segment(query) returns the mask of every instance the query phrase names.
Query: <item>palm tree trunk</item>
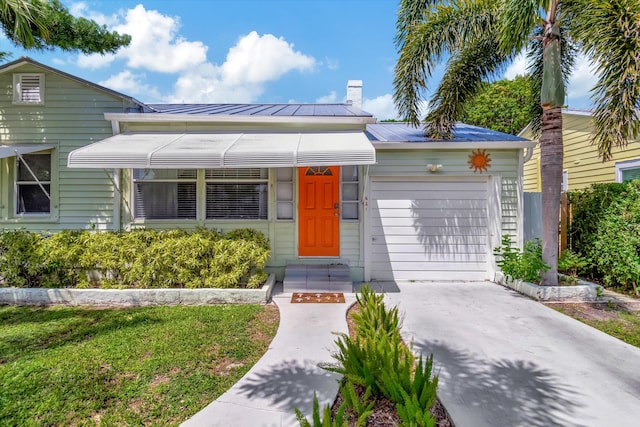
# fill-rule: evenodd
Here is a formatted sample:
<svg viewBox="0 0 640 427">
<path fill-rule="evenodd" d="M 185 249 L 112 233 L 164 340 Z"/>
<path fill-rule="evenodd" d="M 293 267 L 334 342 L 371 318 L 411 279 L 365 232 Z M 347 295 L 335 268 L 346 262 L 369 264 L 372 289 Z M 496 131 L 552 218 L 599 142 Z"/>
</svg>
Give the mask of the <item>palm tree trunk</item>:
<svg viewBox="0 0 640 427">
<path fill-rule="evenodd" d="M 542 259 L 551 267 L 542 277 L 542 285 L 556 286 L 558 282 L 557 270 L 558 258 L 558 233 L 563 164 L 562 110 L 560 106 L 551 108 L 544 108 L 542 118 L 542 129 L 540 141 L 542 198 Z"/>
</svg>

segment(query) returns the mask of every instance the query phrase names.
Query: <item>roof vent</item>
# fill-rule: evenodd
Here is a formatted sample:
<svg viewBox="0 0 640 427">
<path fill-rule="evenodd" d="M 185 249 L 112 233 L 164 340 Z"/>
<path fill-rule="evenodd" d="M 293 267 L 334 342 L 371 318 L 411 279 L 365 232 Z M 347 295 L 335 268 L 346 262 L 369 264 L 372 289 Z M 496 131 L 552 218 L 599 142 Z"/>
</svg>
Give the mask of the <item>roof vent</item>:
<svg viewBox="0 0 640 427">
<path fill-rule="evenodd" d="M 363 84 L 362 80 L 349 80 L 347 84 L 347 103 L 354 106 L 355 108 L 362 109 L 362 88 Z"/>
</svg>

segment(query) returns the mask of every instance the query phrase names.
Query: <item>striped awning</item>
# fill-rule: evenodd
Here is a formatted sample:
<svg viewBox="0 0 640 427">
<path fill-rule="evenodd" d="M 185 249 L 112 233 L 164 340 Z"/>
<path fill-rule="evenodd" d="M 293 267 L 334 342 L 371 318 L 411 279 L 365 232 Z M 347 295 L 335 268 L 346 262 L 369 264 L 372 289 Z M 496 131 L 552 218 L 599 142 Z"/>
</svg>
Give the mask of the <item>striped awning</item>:
<svg viewBox="0 0 640 427">
<path fill-rule="evenodd" d="M 161 169 L 234 168 L 348 165 L 375 164 L 375 150 L 364 132 L 350 132 L 284 133 L 208 133 L 128 132 L 113 136 L 71 152 L 68 158 L 68 166 L 74 168 L 138 168 Z"/>
</svg>

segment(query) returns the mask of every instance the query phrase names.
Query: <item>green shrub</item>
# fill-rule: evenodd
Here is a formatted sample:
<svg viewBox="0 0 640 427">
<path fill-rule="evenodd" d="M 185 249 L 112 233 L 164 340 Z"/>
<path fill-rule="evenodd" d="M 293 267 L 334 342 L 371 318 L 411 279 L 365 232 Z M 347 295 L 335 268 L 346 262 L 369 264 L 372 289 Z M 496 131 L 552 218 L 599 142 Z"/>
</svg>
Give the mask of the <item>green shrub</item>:
<svg viewBox="0 0 640 427">
<path fill-rule="evenodd" d="M 568 249 L 563 250 L 558 259 L 558 270 L 574 278 L 578 277 L 578 273 L 583 271 L 589 264 L 586 259 L 586 258 L 575 253 Z"/>
<path fill-rule="evenodd" d="M 597 270 L 596 259 L 593 252 L 593 248 L 597 239 L 599 224 L 608 208 L 618 199 L 624 190 L 625 185 L 620 183 L 606 183 L 604 184 L 594 184 L 583 190 L 571 192 L 568 194 L 572 212 L 572 216 L 568 233 L 568 239 L 571 250 L 578 255 L 584 258 L 587 263 L 583 268 L 583 272 L 587 277 L 598 278 L 603 277 Z"/>
<path fill-rule="evenodd" d="M 640 180 L 628 182 L 625 186 L 625 191 L 605 211 L 598 225 L 595 241 L 592 253 L 599 273 L 607 286 L 619 286 L 624 290 L 633 290 L 637 295 L 640 291 Z"/>
<path fill-rule="evenodd" d="M 42 235 L 22 230 L 16 231 L 6 231 L 0 234 L 0 274 L 8 285 L 17 286 L 86 287 L 118 288 L 217 287 L 229 288 L 243 287 L 254 288 L 260 286 L 267 277 L 264 269 L 270 253 L 268 240 L 260 233 L 254 230 L 238 230 L 222 235 L 215 231 L 201 228 L 191 233 L 182 230 L 157 231 L 145 229 L 118 233 L 108 232 L 64 231 L 50 235 Z"/>
<path fill-rule="evenodd" d="M 498 258 L 496 262 L 506 276 L 513 280 L 523 280 L 528 282 L 539 283 L 541 274 L 547 271 L 549 267 L 542 259 L 542 247 L 539 239 L 535 239 L 525 242 L 523 253 L 513 247 L 510 235 L 506 234 L 502 238 L 501 246 L 494 249 L 494 254 Z"/>
<path fill-rule="evenodd" d="M 0 275 L 6 284 L 21 287 L 40 287 L 42 284 L 42 277 L 45 267 L 41 246 L 43 237 L 38 234 L 21 229 L 19 230 L 3 230 L 0 234 Z"/>
</svg>

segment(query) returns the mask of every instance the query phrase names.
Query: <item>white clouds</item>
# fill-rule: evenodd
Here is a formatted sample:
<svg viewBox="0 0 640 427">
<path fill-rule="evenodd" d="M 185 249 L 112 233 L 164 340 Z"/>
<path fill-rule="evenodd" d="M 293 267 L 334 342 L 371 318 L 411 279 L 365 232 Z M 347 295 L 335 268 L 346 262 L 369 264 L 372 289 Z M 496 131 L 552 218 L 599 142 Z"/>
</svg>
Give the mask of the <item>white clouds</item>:
<svg viewBox="0 0 640 427">
<path fill-rule="evenodd" d="M 313 58 L 293 50 L 293 45 L 288 43 L 282 38 L 277 38 L 270 34 L 259 36 L 257 32 L 253 31 L 240 39 L 236 45 L 229 50 L 225 62 L 221 68 L 223 80 L 231 84 L 255 84 L 275 80 L 291 70 L 305 71 L 313 69 L 315 62 Z"/>
<path fill-rule="evenodd" d="M 527 65 L 526 56 L 522 51 L 515 59 L 511 65 L 507 69 L 504 75 L 504 78 L 511 80 L 515 78 L 518 75 L 525 75 L 527 72 Z"/>
<path fill-rule="evenodd" d="M 161 98 L 161 96 L 157 88 L 151 86 L 145 83 L 146 74 L 135 74 L 128 70 L 125 70 L 105 80 L 98 83 L 101 85 L 129 95 L 136 96 L 144 95 L 148 99 L 153 99 L 157 100 Z"/>
<path fill-rule="evenodd" d="M 378 120 L 393 119 L 398 118 L 398 114 L 396 111 L 395 106 L 393 100 L 393 96 L 390 94 L 386 94 L 372 99 L 363 99 L 363 110 L 372 113 Z"/>
<path fill-rule="evenodd" d="M 84 2 L 72 4 L 71 10 L 74 14 L 87 17 L 109 26 L 111 30 L 131 35 L 131 44 L 112 55 L 79 55 L 76 64 L 84 68 L 95 69 L 112 66 L 120 59 L 131 69 L 175 75 L 173 93 L 162 96 L 164 100 L 172 102 L 254 102 L 264 92 L 266 84 L 277 80 L 290 71 L 310 71 L 315 69 L 317 62 L 314 58 L 294 49 L 294 45 L 271 34 L 260 35 L 255 30 L 239 38 L 238 42 L 228 50 L 225 60 L 220 65 L 206 61 L 208 48 L 202 41 L 188 41 L 179 34 L 180 18 L 164 15 L 155 10 L 146 10 L 142 4 L 109 17 L 90 11 Z M 159 97 L 158 90 L 144 85 L 141 79 L 146 74 L 138 74 L 125 70 L 103 81 L 105 85 L 130 94 Z"/>
<path fill-rule="evenodd" d="M 179 19 L 161 14 L 154 10 L 146 10 L 143 5 L 139 4 L 135 8 L 127 10 L 124 24 L 113 27 L 114 31 L 131 35 L 131 44 L 127 47 L 120 50 L 116 55 L 127 59 L 127 66 L 135 68 L 141 68 L 158 72 L 173 73 L 188 69 L 206 61 L 207 46 L 199 41 L 191 42 L 178 35 L 180 24 Z"/>
<path fill-rule="evenodd" d="M 168 97 L 171 102 L 234 102 L 245 103 L 254 102 L 264 91 L 266 83 L 280 79 L 283 75 L 291 71 L 307 71 L 313 69 L 315 62 L 314 58 L 293 50 L 293 45 L 288 43 L 282 38 L 277 38 L 270 34 L 260 35 L 254 31 L 238 39 L 238 43 L 229 50 L 224 63 L 220 66 L 206 62 L 181 73 L 175 84 L 174 93 Z"/>
<path fill-rule="evenodd" d="M 316 99 L 315 103 L 326 104 L 331 104 L 335 103 L 344 102 L 344 101 L 346 97 L 343 97 L 343 99 L 339 101 L 338 99 L 337 92 L 335 91 L 331 91 L 328 95 L 322 96 Z"/>
<path fill-rule="evenodd" d="M 595 86 L 597 79 L 595 68 L 587 57 L 583 55 L 578 55 L 569 83 L 567 93 L 568 101 L 574 100 L 577 98 L 587 98 L 591 89 Z"/>
</svg>

